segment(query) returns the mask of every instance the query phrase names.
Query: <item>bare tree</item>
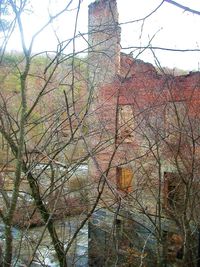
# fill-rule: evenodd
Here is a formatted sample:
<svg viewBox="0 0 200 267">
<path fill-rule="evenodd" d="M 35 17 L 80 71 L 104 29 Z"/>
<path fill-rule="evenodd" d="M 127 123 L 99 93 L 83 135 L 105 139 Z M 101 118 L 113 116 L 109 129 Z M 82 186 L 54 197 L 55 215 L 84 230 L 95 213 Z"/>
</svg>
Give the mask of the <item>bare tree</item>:
<svg viewBox="0 0 200 267">
<path fill-rule="evenodd" d="M 6 44 L 3 48 L 2 58 L 1 109 L 1 125 L 0 129 L 2 140 L 1 144 L 3 151 L 1 171 L 2 175 L 1 188 L 2 201 L 1 218 L 5 226 L 5 241 L 3 247 L 3 266 L 11 266 L 21 259 L 21 255 L 23 248 L 23 239 L 17 248 L 13 240 L 13 226 L 17 224 L 22 227 L 28 227 L 40 223 L 45 225 L 44 231 L 35 247 L 33 247 L 33 254 L 26 264 L 30 265 L 47 229 L 49 233 L 60 266 L 67 266 L 68 253 L 79 231 L 88 220 L 90 213 L 82 214 L 81 221 L 69 237 L 67 244 L 63 241 L 64 236 L 59 236 L 55 226 L 55 219 L 62 219 L 68 214 L 82 213 L 87 210 L 87 175 L 82 168 L 90 155 L 86 148 L 87 143 L 83 141 L 83 135 L 87 135 L 87 126 L 86 119 L 88 115 L 89 99 L 86 93 L 86 69 L 84 60 L 76 58 L 75 43 L 76 30 L 81 1 L 77 3 L 76 12 L 77 19 L 74 28 L 74 36 L 65 44 L 58 43 L 56 52 L 45 52 L 34 54 L 32 48 L 35 40 L 41 32 L 63 14 L 69 12 L 73 1 L 68 1 L 65 7 L 56 14 L 50 15 L 47 21 L 33 36 L 29 45 L 26 45 L 25 40 L 24 26 L 22 22 L 23 11 L 28 7 L 28 1 L 9 1 L 9 7 L 20 33 L 21 39 L 22 52 L 13 56 L 6 53 Z M 69 54 L 65 54 L 64 50 L 71 41 L 75 49 Z M 12 253 L 18 250 L 18 258 Z M 33 201 L 31 205 L 27 206 L 28 200 Z M 26 202 L 23 207 L 23 198 Z"/>
<path fill-rule="evenodd" d="M 128 49 L 139 49 L 136 58 L 120 53 L 120 31 L 115 0 L 104 0 L 95 2 L 89 6 L 88 58 L 80 58 L 76 49 L 76 38 L 84 35 L 77 32 L 77 25 L 82 1 L 77 2 L 73 35 L 70 40 L 61 42 L 55 30 L 55 35 L 58 41 L 55 51 L 33 52 L 33 46 L 39 35 L 60 16 L 71 14 L 73 1 L 68 1 L 63 9 L 50 16 L 46 23 L 33 35 L 29 45 L 25 41 L 26 37 L 22 20 L 23 13 L 29 6 L 28 1 L 9 1 L 9 7 L 13 20 L 8 29 L 4 29 L 4 40 L 1 51 L 1 63 L 0 126 L 2 153 L 1 162 L 1 199 L 2 205 L 0 215 L 5 227 L 5 239 L 2 258 L 3 266 L 11 266 L 23 259 L 23 243 L 25 239 L 31 249 L 30 258 L 25 257 L 25 262 L 29 266 L 35 261 L 42 265 L 46 264 L 44 259 L 39 258 L 40 246 L 44 242 L 47 231 L 60 266 L 76 266 L 77 257 L 73 258 L 71 254 L 79 237 L 80 230 L 90 221 L 92 225 L 100 209 L 106 214 L 97 228 L 106 238 L 95 243 L 93 237 L 91 244 L 98 247 L 93 256 L 90 266 L 110 266 L 120 264 L 124 266 L 163 266 L 170 262 L 194 267 L 197 260 L 197 239 L 199 198 L 198 194 L 199 156 L 199 135 L 198 96 L 199 73 L 176 77 L 168 73 L 160 65 L 155 54 L 156 49 L 175 51 L 161 47 L 153 47 L 150 40 L 148 45 L 144 47 L 132 46 Z M 16 24 L 20 33 L 22 50 L 19 54 L 11 55 L 6 51 L 6 46 Z M 146 49 L 150 49 L 157 64 L 157 68 L 138 59 Z M 40 224 L 44 226 L 38 240 L 35 244 L 27 233 L 31 232 L 31 226 Z M 66 227 L 64 220 L 68 214 L 78 214 L 78 222 L 71 221 L 76 227 Z M 19 244 L 15 244 L 13 229 L 17 225 L 23 229 Z M 126 22 L 131 23 L 145 20 L 151 16 L 163 5 L 163 1 L 150 14 L 139 20 Z M 61 219 L 63 227 L 60 231 L 56 219 Z M 72 51 L 66 54 L 66 49 L 72 43 Z M 182 95 L 177 93 L 177 88 L 182 90 Z M 98 250 L 103 259 L 98 258 Z M 107 249 L 102 248 L 106 241 Z"/>
</svg>

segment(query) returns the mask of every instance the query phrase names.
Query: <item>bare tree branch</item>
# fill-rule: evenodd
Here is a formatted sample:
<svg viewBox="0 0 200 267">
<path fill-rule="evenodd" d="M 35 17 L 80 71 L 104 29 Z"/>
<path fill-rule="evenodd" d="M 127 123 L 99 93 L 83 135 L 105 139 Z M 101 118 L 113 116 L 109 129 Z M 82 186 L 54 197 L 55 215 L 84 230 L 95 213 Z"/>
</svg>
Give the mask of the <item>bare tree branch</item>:
<svg viewBox="0 0 200 267">
<path fill-rule="evenodd" d="M 171 4 L 177 7 L 182 9 L 187 12 L 194 13 L 192 14 L 200 15 L 200 11 L 194 10 L 196 9 L 191 9 L 191 8 L 178 3 L 176 1 L 170 0 L 165 0 L 163 1 Z"/>
</svg>

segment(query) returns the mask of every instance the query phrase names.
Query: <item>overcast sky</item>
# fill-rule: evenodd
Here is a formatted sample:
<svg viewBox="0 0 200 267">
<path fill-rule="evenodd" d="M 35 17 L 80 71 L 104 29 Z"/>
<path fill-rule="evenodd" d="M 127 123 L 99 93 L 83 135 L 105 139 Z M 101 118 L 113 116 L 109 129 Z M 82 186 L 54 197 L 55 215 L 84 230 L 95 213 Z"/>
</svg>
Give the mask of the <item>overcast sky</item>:
<svg viewBox="0 0 200 267">
<path fill-rule="evenodd" d="M 127 24 L 122 26 L 121 46 L 125 48 L 132 46 L 146 46 L 151 38 L 155 35 L 151 43 L 152 46 L 157 46 L 171 48 L 192 49 L 200 47 L 200 36 L 199 32 L 200 24 L 200 16 L 189 13 L 167 3 L 164 3 L 152 16 L 145 21 L 142 33 L 141 30 L 142 22 Z M 34 46 L 34 51 L 56 50 L 56 37 L 61 41 L 72 37 L 73 35 L 76 10 L 64 14 L 52 25 L 38 36 Z M 27 45 L 33 33 L 39 29 L 47 19 L 48 13 L 47 9 L 49 8 L 51 15 L 63 7 L 68 2 L 65 0 L 50 0 L 51 4 L 49 7 L 49 0 L 31 0 L 33 10 L 35 14 L 28 12 L 23 18 L 23 22 Z M 160 4 L 163 0 L 118 0 L 119 22 L 125 22 L 141 18 L 148 14 Z M 191 53 L 165 52 L 156 50 L 155 55 L 163 66 L 167 66 L 172 68 L 176 67 L 188 70 L 198 70 L 200 59 L 200 53 L 192 52 Z M 87 30 L 87 7 L 89 3 L 94 2 L 91 0 L 83 0 L 81 6 L 79 17 L 79 26 L 78 31 L 85 33 Z M 180 3 L 200 11 L 200 0 L 176 0 Z M 9 45 L 9 50 L 20 50 L 20 44 L 18 34 L 16 31 Z M 154 58 L 152 52 L 146 51 L 139 56 L 143 60 L 154 63 Z M 87 43 L 82 37 L 76 43 L 77 49 L 82 49 Z M 78 0 L 73 1 L 72 9 L 76 7 Z M 132 55 L 137 56 L 138 50 Z M 57 37 L 52 33 L 56 31 Z"/>
</svg>

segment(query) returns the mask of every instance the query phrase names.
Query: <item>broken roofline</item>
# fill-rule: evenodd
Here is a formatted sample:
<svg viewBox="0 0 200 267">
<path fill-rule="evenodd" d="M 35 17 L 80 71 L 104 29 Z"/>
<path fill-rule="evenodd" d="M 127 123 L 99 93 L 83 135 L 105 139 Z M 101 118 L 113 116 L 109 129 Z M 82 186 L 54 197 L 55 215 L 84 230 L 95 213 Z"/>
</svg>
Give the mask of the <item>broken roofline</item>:
<svg viewBox="0 0 200 267">
<path fill-rule="evenodd" d="M 118 53 L 115 47 L 113 46 L 117 45 L 113 41 L 116 41 L 115 37 L 120 47 L 120 33 L 118 19 L 117 0 L 97 0 L 89 5 L 89 21 L 92 17 L 92 22 L 88 24 L 91 29 L 90 33 L 91 35 L 97 33 L 97 34 L 107 30 L 108 31 L 110 26 L 111 33 L 113 33 L 111 37 L 112 41 L 112 47 L 105 44 L 105 49 L 101 49 L 104 51 L 108 51 L 108 57 L 110 56 L 111 48 L 116 50 L 113 55 L 111 61 L 118 67 L 115 67 L 115 74 L 118 74 L 120 77 L 120 65 L 117 66 L 117 62 L 116 58 L 125 55 L 129 58 L 131 58 L 130 54 L 122 53 L 119 48 Z M 132 64 L 139 63 L 143 63 L 146 67 L 148 66 L 144 64 L 150 64 L 149 67 L 151 66 L 151 70 L 158 75 L 162 74 L 170 76 L 178 76 L 187 77 L 198 73 L 200 72 L 191 72 L 186 74 L 176 75 L 176 73 L 173 73 L 173 70 L 168 72 L 165 67 L 159 71 L 159 68 L 155 68 L 151 63 L 149 63 L 135 59 L 135 62 Z M 107 37 L 106 41 L 104 36 L 103 40 L 99 40 L 93 45 L 94 53 L 96 49 L 98 52 L 99 44 L 102 48 L 103 43 L 109 42 Z M 107 16 L 100 16 L 101 19 L 98 18 L 99 14 L 104 14 L 104 10 Z M 111 63 L 109 67 L 113 68 Z M 101 26 L 103 27 L 101 30 Z M 106 56 L 103 57 L 106 58 Z M 154 67 L 154 72 L 153 70 Z"/>
</svg>

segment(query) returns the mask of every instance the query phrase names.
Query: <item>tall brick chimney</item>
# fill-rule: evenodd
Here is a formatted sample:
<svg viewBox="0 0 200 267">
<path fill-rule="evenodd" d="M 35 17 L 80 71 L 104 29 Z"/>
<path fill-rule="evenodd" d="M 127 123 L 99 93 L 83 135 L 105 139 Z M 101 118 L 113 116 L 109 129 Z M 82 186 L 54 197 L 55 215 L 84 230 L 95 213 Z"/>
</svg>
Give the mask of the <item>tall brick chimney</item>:
<svg viewBox="0 0 200 267">
<path fill-rule="evenodd" d="M 115 76 L 119 72 L 120 64 L 120 28 L 118 25 L 118 16 L 117 5 L 116 0 L 96 0 L 95 2 L 89 5 L 89 24 L 88 32 L 89 30 L 88 38 L 89 44 L 88 63 L 89 81 L 93 88 L 96 88 L 101 85 L 112 82 Z"/>
</svg>

